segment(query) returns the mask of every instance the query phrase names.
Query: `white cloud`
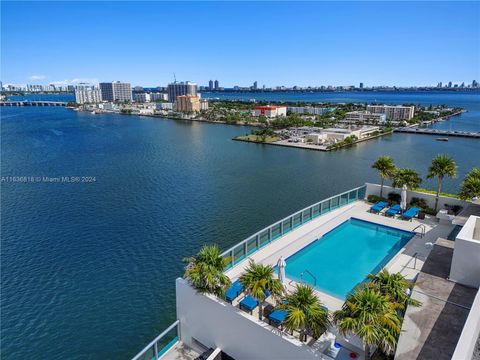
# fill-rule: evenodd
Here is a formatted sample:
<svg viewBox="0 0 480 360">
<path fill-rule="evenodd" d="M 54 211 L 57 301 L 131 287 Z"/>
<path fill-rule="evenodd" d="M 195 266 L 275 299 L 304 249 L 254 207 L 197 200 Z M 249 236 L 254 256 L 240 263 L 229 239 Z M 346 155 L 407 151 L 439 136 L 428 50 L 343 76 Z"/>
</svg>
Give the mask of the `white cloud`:
<svg viewBox="0 0 480 360">
<path fill-rule="evenodd" d="M 42 80 L 46 78 L 46 76 L 44 75 L 32 75 L 28 78 L 31 80 Z"/>
<path fill-rule="evenodd" d="M 94 78 L 75 78 L 71 80 L 71 83 L 75 84 L 78 83 L 97 83 L 99 82 L 98 79 Z"/>
<path fill-rule="evenodd" d="M 50 84 L 57 85 L 66 85 L 70 83 L 70 81 L 68 80 L 60 80 L 62 81 L 58 81 L 50 82 Z"/>
</svg>

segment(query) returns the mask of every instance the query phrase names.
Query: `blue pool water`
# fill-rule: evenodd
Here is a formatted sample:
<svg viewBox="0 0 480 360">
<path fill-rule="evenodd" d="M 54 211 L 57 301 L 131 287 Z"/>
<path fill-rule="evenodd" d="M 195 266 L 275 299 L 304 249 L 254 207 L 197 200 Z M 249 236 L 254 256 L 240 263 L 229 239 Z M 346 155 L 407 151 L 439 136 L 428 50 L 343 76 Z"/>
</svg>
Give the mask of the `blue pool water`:
<svg viewBox="0 0 480 360">
<path fill-rule="evenodd" d="M 364 281 L 369 273 L 378 273 L 388 262 L 414 235 L 413 233 L 352 218 L 335 228 L 316 241 L 289 257 L 286 261 L 286 277 L 299 281 L 303 272 L 303 281 L 315 286 L 319 290 L 343 300 L 355 286 Z"/>
</svg>

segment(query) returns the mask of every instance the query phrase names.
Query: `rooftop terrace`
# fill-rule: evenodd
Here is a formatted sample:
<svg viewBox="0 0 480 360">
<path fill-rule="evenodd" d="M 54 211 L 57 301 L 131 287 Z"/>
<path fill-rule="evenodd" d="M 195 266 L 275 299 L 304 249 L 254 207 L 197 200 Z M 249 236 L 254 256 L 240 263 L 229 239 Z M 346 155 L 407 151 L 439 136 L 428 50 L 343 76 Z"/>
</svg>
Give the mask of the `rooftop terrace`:
<svg viewBox="0 0 480 360">
<path fill-rule="evenodd" d="M 250 258 L 258 263 L 275 265 L 281 256 L 287 258 L 310 244 L 348 219 L 355 218 L 397 228 L 402 230 L 419 232 L 400 252 L 389 261 L 385 267 L 391 272 L 400 272 L 408 279 L 413 280 L 418 273 L 430 251 L 424 244 L 428 242 L 435 242 L 439 236 L 447 236 L 454 226 L 440 224 L 428 215 L 424 220 L 414 219 L 411 222 L 368 212 L 371 204 L 363 201 L 357 201 L 312 220 L 262 248 L 230 269 L 225 273 L 233 280 L 238 278 L 244 272 Z M 330 311 L 339 310 L 343 304 L 343 300 L 317 290 L 317 295 Z M 286 290 L 292 290 L 297 282 L 293 280 L 289 279 Z M 423 238 L 420 233 L 422 227 L 426 228 Z"/>
<path fill-rule="evenodd" d="M 410 232 L 416 233 L 387 263 L 382 265 L 391 272 L 399 272 L 409 280 L 418 282 L 412 296 L 423 302 L 422 308 L 408 308 L 402 329 L 405 333 L 401 337 L 397 353 L 398 359 L 431 358 L 442 359 L 444 355 L 433 357 L 436 348 L 451 356 L 454 350 L 470 309 L 476 290 L 445 280 L 449 274 L 454 242 L 446 240 L 455 228 L 451 222 L 441 221 L 432 216 L 408 221 L 384 216 L 385 209 L 379 214 L 369 213 L 370 204 L 362 200 L 368 193 L 368 184 L 312 205 L 260 231 L 223 253 L 227 257 L 232 259 L 229 268 L 225 272 L 233 282 L 243 274 L 250 260 L 263 264 L 275 265 L 281 256 L 287 259 L 292 255 L 311 244 L 347 220 L 353 218 Z M 242 294 L 230 304 L 211 295 L 200 295 L 183 279 L 177 279 L 177 322 L 170 327 L 177 332 L 177 340 L 160 357 L 170 359 L 194 359 L 202 350 L 193 350 L 191 345 L 199 342 L 207 347 L 223 349 L 238 359 L 250 358 L 267 359 L 274 358 L 337 359 L 349 359 L 351 352 L 357 353 L 357 359 L 363 359 L 363 346 L 357 337 L 342 338 L 333 326 L 317 340 L 309 337 L 305 344 L 298 340 L 298 333 L 291 334 L 258 318 L 258 307 L 251 314 L 239 308 Z M 340 309 L 344 300 L 316 289 L 317 296 L 330 312 Z M 342 351 L 335 355 L 325 355 L 333 338 L 343 345 Z M 287 273 L 287 290 L 294 290 L 296 280 L 289 278 Z M 264 305 L 276 305 L 273 299 L 267 298 Z M 263 346 L 269 351 L 260 351 L 256 346 Z M 155 340 L 146 349 L 157 346 Z"/>
</svg>

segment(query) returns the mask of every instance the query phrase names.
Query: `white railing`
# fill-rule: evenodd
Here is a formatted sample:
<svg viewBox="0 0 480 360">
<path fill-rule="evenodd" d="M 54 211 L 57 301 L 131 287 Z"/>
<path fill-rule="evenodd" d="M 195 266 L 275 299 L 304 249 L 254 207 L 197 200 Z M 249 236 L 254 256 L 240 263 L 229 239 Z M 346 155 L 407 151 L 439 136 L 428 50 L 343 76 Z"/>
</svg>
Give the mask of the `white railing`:
<svg viewBox="0 0 480 360">
<path fill-rule="evenodd" d="M 366 185 L 364 185 L 328 198 L 309 206 L 261 230 L 222 253 L 222 256 L 232 259 L 228 267 L 229 269 L 239 262 L 243 260 L 264 246 L 291 231 L 297 227 L 302 225 L 317 217 L 355 201 L 365 198 L 366 190 Z"/>
<path fill-rule="evenodd" d="M 179 337 L 180 333 L 179 325 L 180 321 L 178 319 L 172 324 L 159 335 L 131 360 L 157 360 L 161 358 L 163 354 L 164 354 L 179 341 Z M 169 340 L 163 339 L 168 335 L 174 331 L 175 329 L 175 335 Z"/>
</svg>

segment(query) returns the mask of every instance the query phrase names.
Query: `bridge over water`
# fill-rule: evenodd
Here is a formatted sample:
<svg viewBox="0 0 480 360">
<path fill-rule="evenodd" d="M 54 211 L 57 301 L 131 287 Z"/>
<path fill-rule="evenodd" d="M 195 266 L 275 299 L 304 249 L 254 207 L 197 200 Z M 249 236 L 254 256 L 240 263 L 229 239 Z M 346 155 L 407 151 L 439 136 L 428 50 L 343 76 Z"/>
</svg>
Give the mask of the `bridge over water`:
<svg viewBox="0 0 480 360">
<path fill-rule="evenodd" d="M 441 136 L 450 136 L 463 137 L 476 138 L 480 138 L 480 132 L 457 131 L 451 130 L 430 129 L 428 128 L 406 127 L 401 127 L 403 128 L 398 128 L 394 130 L 394 132 L 407 133 L 421 134 Z"/>
<path fill-rule="evenodd" d="M 0 101 L 0 106 L 14 107 L 31 106 L 56 106 L 65 107 L 67 104 L 67 102 L 49 101 L 2 101 L 1 103 Z"/>
</svg>

